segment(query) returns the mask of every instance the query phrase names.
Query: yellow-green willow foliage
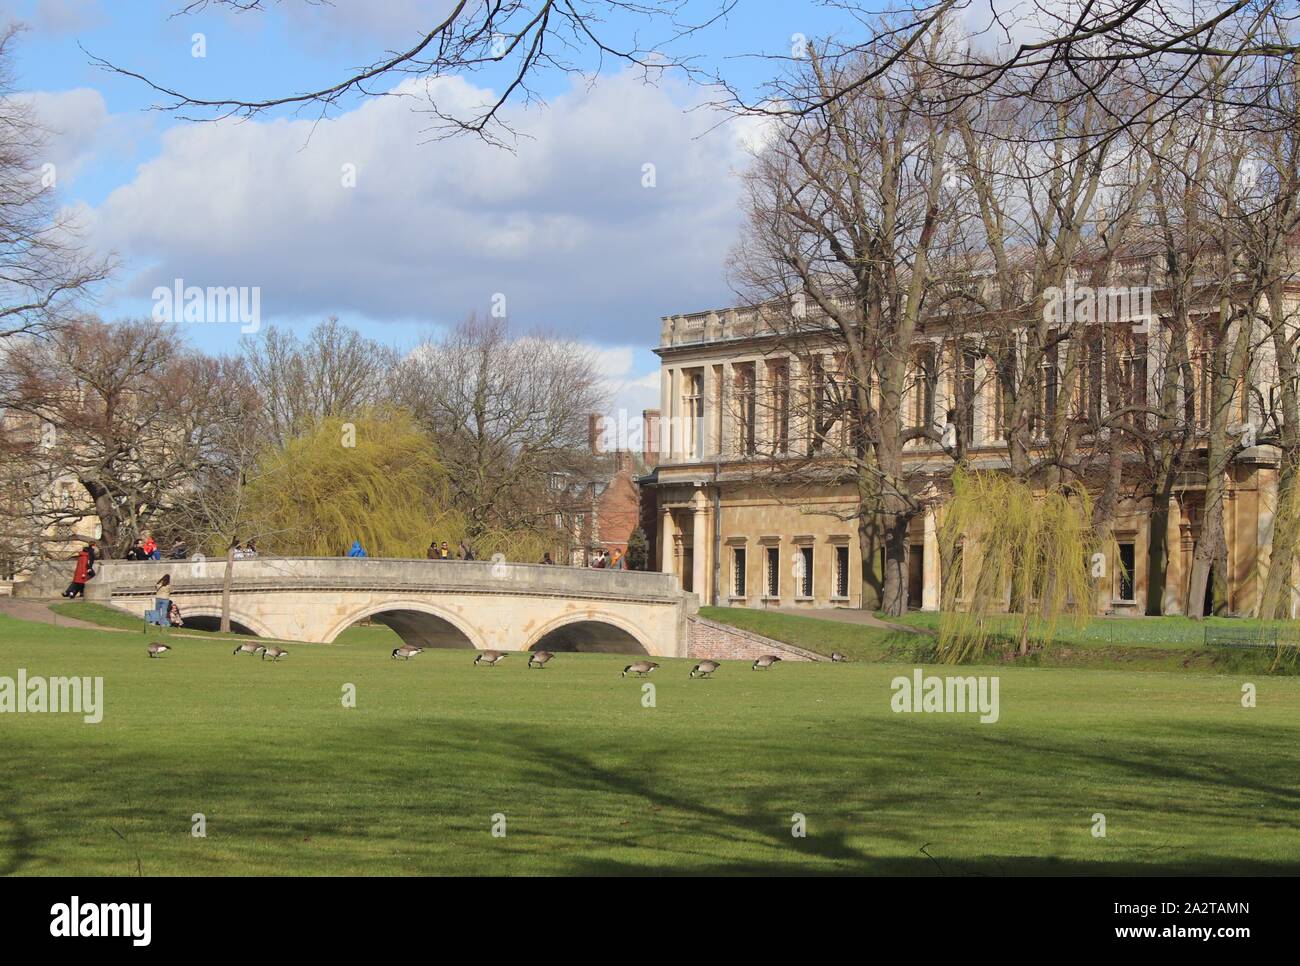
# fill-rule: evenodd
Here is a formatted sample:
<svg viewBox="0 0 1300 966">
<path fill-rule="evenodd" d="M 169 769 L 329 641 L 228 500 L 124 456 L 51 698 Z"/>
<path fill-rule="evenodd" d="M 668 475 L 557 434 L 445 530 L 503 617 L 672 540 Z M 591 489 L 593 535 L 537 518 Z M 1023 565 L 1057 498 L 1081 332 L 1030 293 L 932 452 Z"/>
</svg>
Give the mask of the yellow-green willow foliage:
<svg viewBox="0 0 1300 966">
<path fill-rule="evenodd" d="M 451 509 L 446 474 L 437 457 L 433 443 L 404 411 L 373 411 L 349 420 L 334 418 L 322 420 L 314 430 L 262 455 L 248 494 L 257 532 L 268 535 L 258 544 L 261 551 L 286 556 L 340 556 L 358 539 L 371 556 L 423 557 L 431 539 L 448 542 L 454 550 L 465 529 L 461 516 Z"/>
<path fill-rule="evenodd" d="M 944 663 L 959 663 L 979 659 L 992 641 L 1012 635 L 1024 652 L 1032 629 L 1035 637 L 1049 642 L 1062 615 L 1089 613 L 1095 598 L 1090 559 L 1095 551 L 1090 502 L 1085 492 L 1055 487 L 1038 494 L 1027 484 L 1000 473 L 958 470 L 953 477 L 954 496 L 943 510 L 939 539 L 945 574 L 937 659 Z"/>
</svg>

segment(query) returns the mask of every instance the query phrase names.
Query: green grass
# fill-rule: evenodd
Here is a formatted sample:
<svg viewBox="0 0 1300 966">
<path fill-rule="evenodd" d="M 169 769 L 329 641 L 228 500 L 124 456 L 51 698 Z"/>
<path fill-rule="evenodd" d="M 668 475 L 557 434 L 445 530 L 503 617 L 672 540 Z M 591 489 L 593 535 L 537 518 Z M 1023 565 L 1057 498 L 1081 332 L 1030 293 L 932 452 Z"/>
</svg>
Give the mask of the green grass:
<svg viewBox="0 0 1300 966">
<path fill-rule="evenodd" d="M 1263 632 L 1278 628 L 1294 633 L 1298 622 L 1268 622 L 1234 618 L 1212 617 L 1199 621 L 1179 616 L 1153 617 L 1096 617 L 1083 620 L 1061 619 L 1056 626 L 1053 642 L 1076 647 L 1112 646 L 1138 646 L 1177 649 L 1199 648 L 1204 646 L 1206 631 L 1225 630 L 1235 634 L 1246 632 Z M 937 632 L 942 615 L 936 612 L 922 612 L 912 611 L 900 617 L 882 618 L 894 623 Z M 1019 627 L 1016 617 L 998 615 L 990 619 L 992 623 L 1009 634 L 1018 635 Z M 1031 636 L 1042 635 L 1041 626 L 1035 621 L 1031 628 Z"/>
<path fill-rule="evenodd" d="M 1099 618 L 1080 623 L 1060 622 L 1053 642 L 1043 651 L 1020 657 L 992 650 L 983 661 L 987 665 L 1033 667 L 1067 667 L 1076 669 L 1268 674 L 1274 663 L 1274 651 L 1204 647 L 1202 627 L 1185 618 L 1121 619 Z M 882 618 L 896 624 L 915 627 L 928 633 L 919 634 L 768 611 L 704 607 L 700 615 L 826 655 L 838 650 L 855 661 L 888 663 L 925 661 L 939 626 L 940 614 L 913 612 L 898 618 Z M 1252 624 L 1246 621 L 1214 619 L 1213 626 L 1243 627 Z M 1007 634 L 1013 630 L 1013 618 L 994 617 L 994 624 L 1004 626 Z M 1283 673 L 1295 673 L 1295 664 L 1283 664 Z M 1195 624 L 1195 636 L 1187 627 Z"/>
<path fill-rule="evenodd" d="M 898 649 L 914 647 L 919 638 L 908 633 L 790 614 L 741 608 L 701 607 L 700 616 L 826 655 L 839 651 L 855 661 L 878 661 L 897 656 Z"/>
<path fill-rule="evenodd" d="M 474 668 L 468 651 L 431 651 L 408 663 L 393 662 L 377 642 L 328 647 L 294 643 L 280 665 L 230 654 L 229 641 L 173 637 L 175 652 L 147 660 L 142 635 L 56 628 L 0 617 L 0 675 L 103 675 L 106 707 L 101 725 L 53 714 L 0 714 L 0 872 L 28 875 L 578 873 L 897 873 L 928 874 L 1300 872 L 1300 679 L 1257 678 L 1258 708 L 1242 708 L 1240 676 L 1000 667 L 1001 719 L 985 726 L 968 714 L 891 714 L 890 680 L 910 667 L 875 664 L 784 664 L 766 673 L 729 661 L 712 681 L 688 680 L 688 661 L 664 660 L 655 677 L 657 708 L 641 706 L 642 681 L 619 678 L 623 656 L 561 654 L 545 671 L 527 671 L 519 654 L 494 669 Z M 789 835 L 794 812 L 807 816 L 808 837 Z M 1095 812 L 1106 814 L 1108 837 L 1089 834 Z M 190 836 L 193 813 L 207 818 L 207 838 Z M 343 684 L 357 686 L 357 708 L 340 705 Z M 489 834 L 495 812 L 506 815 L 507 836 Z"/>
</svg>

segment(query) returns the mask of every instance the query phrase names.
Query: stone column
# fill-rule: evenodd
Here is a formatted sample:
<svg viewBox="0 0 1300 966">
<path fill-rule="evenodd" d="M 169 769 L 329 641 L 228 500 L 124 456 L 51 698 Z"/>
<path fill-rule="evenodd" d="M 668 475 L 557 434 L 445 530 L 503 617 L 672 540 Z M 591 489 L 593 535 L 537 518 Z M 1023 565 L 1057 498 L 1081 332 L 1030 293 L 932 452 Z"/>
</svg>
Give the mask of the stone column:
<svg viewBox="0 0 1300 966">
<path fill-rule="evenodd" d="M 925 512 L 924 519 L 923 568 L 922 611 L 936 611 L 940 610 L 941 594 L 941 557 L 937 532 L 937 524 L 935 508 L 930 506 Z"/>
<path fill-rule="evenodd" d="M 702 605 L 711 604 L 708 563 L 710 546 L 708 502 L 704 495 L 704 490 L 699 489 L 692 501 L 693 530 L 692 565 L 692 586 Z"/>
<path fill-rule="evenodd" d="M 1183 614 L 1184 580 L 1182 554 L 1181 521 L 1181 509 L 1177 498 L 1171 496 L 1169 501 L 1168 518 L 1166 537 L 1166 570 L 1163 607 L 1162 612 L 1166 615 Z"/>
<path fill-rule="evenodd" d="M 719 423 L 720 427 L 719 454 L 724 459 L 734 458 L 735 452 L 734 439 L 735 435 L 734 392 L 734 371 L 730 361 L 724 361 L 723 365 Z"/>
<path fill-rule="evenodd" d="M 1278 478 L 1277 471 L 1271 467 L 1260 467 L 1257 472 L 1257 485 L 1258 489 L 1257 504 L 1258 519 L 1256 527 L 1256 540 L 1255 553 L 1257 577 L 1255 581 L 1256 591 L 1254 605 L 1255 611 L 1260 606 L 1270 564 L 1278 491 Z"/>
<path fill-rule="evenodd" d="M 674 573 L 674 557 L 675 530 L 671 510 L 662 507 L 660 513 L 659 539 L 660 543 L 661 569 L 663 573 Z"/>
<path fill-rule="evenodd" d="M 717 388 L 713 364 L 703 364 L 701 371 L 701 416 L 699 430 L 703 437 L 703 444 L 700 448 L 701 459 L 707 459 L 719 453 L 718 442 L 714 428 L 715 418 L 715 396 Z"/>
</svg>

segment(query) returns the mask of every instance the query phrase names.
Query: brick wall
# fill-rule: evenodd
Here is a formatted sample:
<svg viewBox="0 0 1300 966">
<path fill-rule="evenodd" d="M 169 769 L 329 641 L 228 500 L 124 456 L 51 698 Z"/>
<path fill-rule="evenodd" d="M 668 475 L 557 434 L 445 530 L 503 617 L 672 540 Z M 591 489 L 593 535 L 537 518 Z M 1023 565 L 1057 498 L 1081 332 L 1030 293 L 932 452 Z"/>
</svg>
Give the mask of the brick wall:
<svg viewBox="0 0 1300 966">
<path fill-rule="evenodd" d="M 731 660 L 741 660 L 752 661 L 763 654 L 775 654 L 784 661 L 825 661 L 827 657 L 798 647 L 704 618 L 695 616 L 688 618 L 688 657 L 696 659 Z"/>
</svg>

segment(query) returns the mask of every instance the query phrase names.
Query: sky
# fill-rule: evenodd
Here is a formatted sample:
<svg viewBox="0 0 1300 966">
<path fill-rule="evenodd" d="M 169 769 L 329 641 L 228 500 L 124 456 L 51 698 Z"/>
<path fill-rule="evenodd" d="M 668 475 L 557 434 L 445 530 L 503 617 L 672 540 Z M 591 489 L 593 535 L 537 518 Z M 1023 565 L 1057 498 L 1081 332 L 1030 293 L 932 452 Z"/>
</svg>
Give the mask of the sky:
<svg viewBox="0 0 1300 966">
<path fill-rule="evenodd" d="M 709 104 L 718 93 L 671 74 L 648 86 L 638 73 L 578 56 L 582 76 L 553 71 L 534 80 L 543 103 L 509 105 L 504 114 L 521 136 L 511 151 L 470 138 L 431 140 L 419 96 L 387 96 L 343 102 L 323 118 L 283 111 L 249 120 L 201 123 L 149 108 L 159 99 L 143 82 L 98 68 L 95 56 L 195 96 L 269 97 L 329 83 L 413 41 L 447 0 L 269 0 L 266 11 L 238 13 L 210 4 L 184 15 L 185 0 L 0 0 L 0 18 L 27 26 L 16 47 L 15 82 L 50 133 L 45 153 L 55 166 L 59 203 L 74 214 L 87 248 L 114 256 L 118 271 L 97 295 L 94 311 L 106 319 L 149 315 L 159 286 L 257 286 L 261 321 L 304 332 L 330 314 L 380 341 L 404 347 L 468 315 L 504 306 L 512 331 L 543 331 L 580 341 L 595 350 L 615 411 L 657 406 L 659 317 L 732 304 L 725 263 L 740 230 L 739 179 L 762 132 L 754 119 L 729 119 Z M 778 65 L 756 54 L 787 55 L 795 36 L 854 35 L 834 7 L 800 0 L 741 0 L 727 19 L 669 49 L 753 92 Z M 503 77 L 483 74 L 437 81 L 443 103 L 471 105 L 496 92 Z M 234 352 L 242 335 L 238 324 L 183 323 L 183 337 L 206 352 Z M 658 49 L 666 26 L 619 16 L 607 23 L 608 35 Z M 422 79 L 389 80 L 388 94 L 420 94 Z M 692 0 L 699 14 L 716 10 L 720 0 Z"/>
</svg>

